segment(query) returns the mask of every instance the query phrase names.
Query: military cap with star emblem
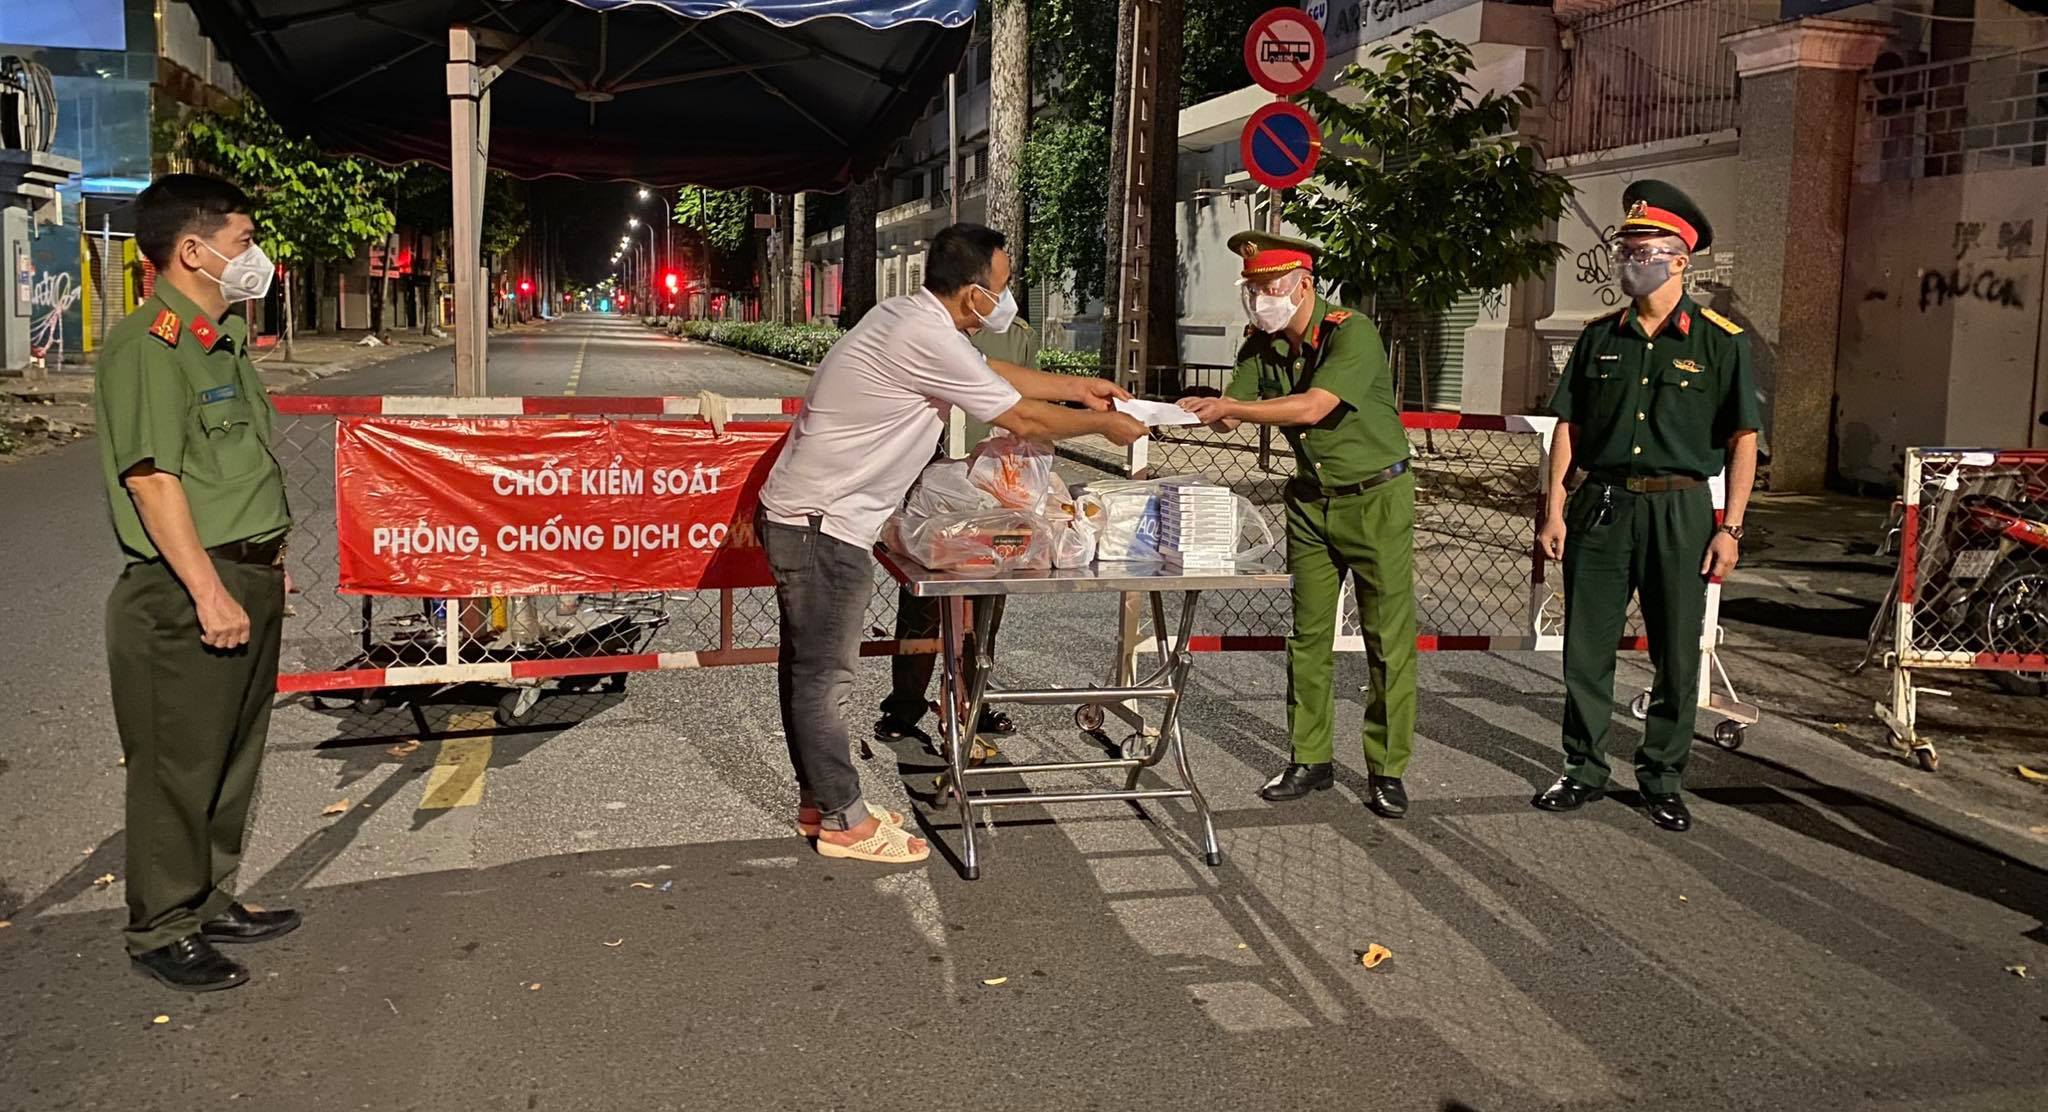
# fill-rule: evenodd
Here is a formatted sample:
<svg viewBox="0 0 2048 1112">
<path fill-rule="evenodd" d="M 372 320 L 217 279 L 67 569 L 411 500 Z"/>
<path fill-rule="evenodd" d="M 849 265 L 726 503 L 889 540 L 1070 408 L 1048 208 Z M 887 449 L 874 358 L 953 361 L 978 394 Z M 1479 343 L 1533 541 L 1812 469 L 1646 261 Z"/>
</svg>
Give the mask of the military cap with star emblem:
<svg viewBox="0 0 2048 1112">
<path fill-rule="evenodd" d="M 1316 258 L 1323 252 L 1321 246 L 1310 241 L 1261 231 L 1243 231 L 1231 236 L 1227 242 L 1228 248 L 1245 260 L 1240 276 L 1249 279 L 1263 279 L 1275 277 L 1297 269 L 1313 270 Z"/>
<path fill-rule="evenodd" d="M 1704 213 L 1684 192 L 1667 183 L 1650 178 L 1631 183 L 1623 193 L 1624 221 L 1618 230 L 1617 235 L 1675 235 L 1685 242 L 1689 251 L 1700 252 L 1710 249 L 1713 237 L 1712 228 Z"/>
</svg>

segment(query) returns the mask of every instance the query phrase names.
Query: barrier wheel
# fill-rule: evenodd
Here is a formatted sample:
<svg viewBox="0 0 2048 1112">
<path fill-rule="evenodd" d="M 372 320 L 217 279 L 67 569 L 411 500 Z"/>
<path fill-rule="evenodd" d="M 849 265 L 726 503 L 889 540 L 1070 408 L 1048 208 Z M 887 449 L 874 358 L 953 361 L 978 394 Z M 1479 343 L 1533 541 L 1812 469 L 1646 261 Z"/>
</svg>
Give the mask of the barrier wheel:
<svg viewBox="0 0 2048 1112">
<path fill-rule="evenodd" d="M 1074 721 L 1077 728 L 1086 733 L 1098 732 L 1104 724 L 1106 716 L 1103 707 L 1099 704 L 1082 704 L 1074 711 Z"/>
<path fill-rule="evenodd" d="M 1746 739 L 1746 726 L 1732 721 L 1722 721 L 1716 725 L 1713 735 L 1713 742 L 1723 749 L 1731 752 L 1739 750 Z"/>
<path fill-rule="evenodd" d="M 1912 754 L 1914 762 L 1920 770 L 1931 773 L 1938 770 L 1939 760 L 1937 753 L 1931 747 L 1918 747 L 1913 750 Z"/>
<path fill-rule="evenodd" d="M 1634 696 L 1629 705 L 1629 711 L 1636 720 L 1642 721 L 1647 719 L 1652 697 L 1650 691 L 1644 691 Z"/>
<path fill-rule="evenodd" d="M 494 712 L 494 719 L 501 726 L 516 726 L 530 720 L 542 694 L 538 688 L 522 687 L 507 692 L 498 702 Z"/>
</svg>

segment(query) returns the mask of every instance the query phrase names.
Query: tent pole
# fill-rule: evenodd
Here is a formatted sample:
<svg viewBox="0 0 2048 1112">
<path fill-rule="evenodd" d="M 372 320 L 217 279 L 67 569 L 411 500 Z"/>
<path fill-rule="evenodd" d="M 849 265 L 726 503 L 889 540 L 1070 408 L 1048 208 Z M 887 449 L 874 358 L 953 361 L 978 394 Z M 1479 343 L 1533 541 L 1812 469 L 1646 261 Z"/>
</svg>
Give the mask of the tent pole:
<svg viewBox="0 0 2048 1112">
<path fill-rule="evenodd" d="M 480 257 L 482 153 L 485 93 L 476 59 L 476 38 L 467 25 L 450 26 L 446 86 L 450 110 L 453 274 L 455 289 L 455 395 L 480 396 L 486 392 L 483 324 L 486 310 Z"/>
<path fill-rule="evenodd" d="M 955 72 L 948 75 L 947 82 L 948 158 L 947 164 L 949 207 L 949 223 L 956 224 L 960 221 L 960 193 L 957 106 L 957 66 Z"/>
</svg>

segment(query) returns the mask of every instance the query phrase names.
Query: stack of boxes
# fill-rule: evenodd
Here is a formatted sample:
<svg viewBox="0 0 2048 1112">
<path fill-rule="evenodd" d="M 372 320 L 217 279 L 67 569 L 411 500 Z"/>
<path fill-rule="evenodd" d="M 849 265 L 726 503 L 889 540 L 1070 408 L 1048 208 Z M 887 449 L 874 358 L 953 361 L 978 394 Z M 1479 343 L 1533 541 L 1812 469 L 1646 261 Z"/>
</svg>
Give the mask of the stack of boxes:
<svg viewBox="0 0 2048 1112">
<path fill-rule="evenodd" d="M 1227 487 L 1201 483 L 1165 484 L 1159 492 L 1159 548 L 1167 563 L 1187 569 L 1234 569 L 1239 537 L 1238 496 Z"/>
</svg>

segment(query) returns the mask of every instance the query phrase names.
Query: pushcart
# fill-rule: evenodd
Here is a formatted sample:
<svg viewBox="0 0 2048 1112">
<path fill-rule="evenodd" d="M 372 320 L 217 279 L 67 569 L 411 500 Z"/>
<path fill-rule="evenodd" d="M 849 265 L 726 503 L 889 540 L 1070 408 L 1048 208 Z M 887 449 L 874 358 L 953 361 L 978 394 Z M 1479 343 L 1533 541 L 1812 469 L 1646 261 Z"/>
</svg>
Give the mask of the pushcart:
<svg viewBox="0 0 2048 1112">
<path fill-rule="evenodd" d="M 1212 866 L 1221 864 L 1221 851 L 1208 808 L 1194 777 L 1180 727 L 1180 709 L 1195 658 L 1190 646 L 1200 596 L 1207 591 L 1290 590 L 1292 576 L 1252 566 L 1223 570 L 1182 569 L 1163 565 L 1105 565 L 1050 571 L 935 571 L 899 553 L 881 551 L 881 564 L 914 597 L 940 599 L 941 684 L 939 745 L 949 767 L 939 781 L 939 799 L 951 798 L 961 823 L 961 874 L 970 881 L 980 877 L 980 849 L 974 827 L 980 812 L 1007 806 L 1113 801 L 1189 799 L 1199 820 L 1205 861 Z M 1012 596 L 1034 597 L 1078 594 L 1114 594 L 1127 610 L 1141 602 L 1147 606 L 1161 651 L 1157 668 L 1143 679 L 1120 663 L 1111 666 L 1109 682 L 1075 687 L 1026 688 L 1001 686 L 997 647 L 1004 611 Z M 1112 715 L 1141 728 L 1115 755 L 1100 759 L 1029 764 L 973 763 L 973 727 L 984 704 L 1074 705 L 1076 726 L 1095 732 Z M 1123 787 L 1089 787 L 1052 791 L 975 790 L 973 782 L 984 777 L 1097 771 L 1124 771 Z M 1171 756 L 1177 782 L 1140 788 L 1141 777 Z M 1130 703 L 1162 703 L 1156 733 L 1147 732 Z M 1167 639 L 1167 594 L 1182 595 L 1176 635 Z M 975 663 L 973 684 L 965 681 L 969 652 Z M 970 607 L 973 598 L 989 598 L 990 605 Z"/>
</svg>

